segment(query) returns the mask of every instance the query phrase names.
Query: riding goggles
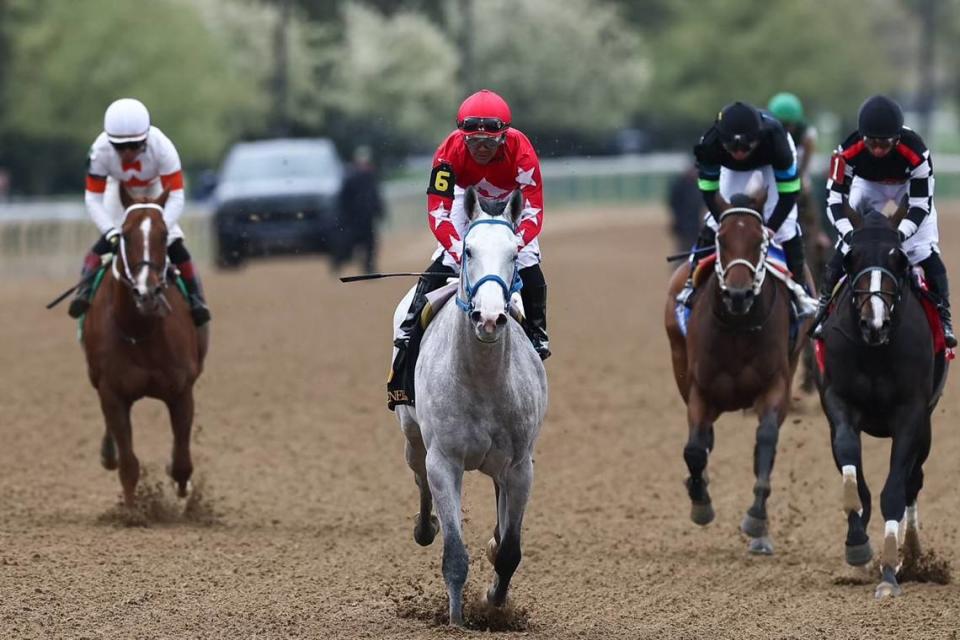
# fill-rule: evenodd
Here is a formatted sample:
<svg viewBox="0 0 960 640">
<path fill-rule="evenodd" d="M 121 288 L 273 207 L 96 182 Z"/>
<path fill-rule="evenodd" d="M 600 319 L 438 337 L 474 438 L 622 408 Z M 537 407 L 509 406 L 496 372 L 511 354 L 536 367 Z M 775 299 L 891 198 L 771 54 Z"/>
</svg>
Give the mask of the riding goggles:
<svg viewBox="0 0 960 640">
<path fill-rule="evenodd" d="M 749 140 L 741 136 L 735 136 L 732 140 L 723 142 L 722 145 L 724 149 L 730 153 L 748 151 L 753 151 L 758 146 L 759 140 Z"/>
<path fill-rule="evenodd" d="M 509 128 L 510 123 L 494 117 L 475 117 L 467 117 L 458 123 L 458 128 L 467 133 L 481 132 L 495 133 L 499 133 Z"/>
<path fill-rule="evenodd" d="M 114 149 L 118 151 L 131 150 L 139 151 L 146 147 L 146 140 L 137 140 L 139 141 L 121 142 L 123 143 L 113 142 L 110 143 Z"/>
<path fill-rule="evenodd" d="M 899 139 L 898 137 L 885 138 L 867 137 L 863 137 L 864 145 L 870 149 L 873 149 L 883 151 L 891 149 L 895 146 Z"/>
<path fill-rule="evenodd" d="M 495 150 L 503 141 L 503 136 L 498 136 L 494 137 L 482 135 L 475 135 L 471 136 L 465 136 L 465 144 L 472 149 Z"/>
</svg>

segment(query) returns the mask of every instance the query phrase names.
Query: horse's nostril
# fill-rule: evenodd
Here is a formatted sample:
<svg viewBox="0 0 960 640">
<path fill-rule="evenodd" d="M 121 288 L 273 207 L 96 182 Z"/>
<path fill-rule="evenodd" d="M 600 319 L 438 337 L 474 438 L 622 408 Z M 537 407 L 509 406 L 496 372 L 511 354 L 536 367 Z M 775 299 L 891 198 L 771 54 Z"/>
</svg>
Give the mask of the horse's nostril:
<svg viewBox="0 0 960 640">
<path fill-rule="evenodd" d="M 507 318 L 506 314 L 501 313 L 498 317 L 496 323 L 499 326 L 504 326 L 507 322 Z"/>
<path fill-rule="evenodd" d="M 473 322 L 478 323 L 481 321 L 481 315 L 480 311 L 475 311 L 471 312 L 470 317 Z"/>
</svg>

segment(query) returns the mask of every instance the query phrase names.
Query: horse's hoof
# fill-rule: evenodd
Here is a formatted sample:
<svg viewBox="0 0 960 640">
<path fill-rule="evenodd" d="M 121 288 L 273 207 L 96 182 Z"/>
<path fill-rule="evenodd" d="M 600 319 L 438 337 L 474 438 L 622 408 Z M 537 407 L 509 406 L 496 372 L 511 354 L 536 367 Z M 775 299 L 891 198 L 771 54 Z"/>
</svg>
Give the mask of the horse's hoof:
<svg viewBox="0 0 960 640">
<path fill-rule="evenodd" d="M 715 516 L 715 512 L 712 506 L 712 503 L 708 502 L 709 503 L 692 503 L 691 508 L 691 518 L 694 523 L 701 526 L 706 526 L 714 520 Z"/>
<path fill-rule="evenodd" d="M 766 537 L 768 532 L 767 521 L 766 519 L 756 518 L 747 513 L 742 520 L 740 528 L 744 534 L 751 538 L 762 538 Z"/>
<path fill-rule="evenodd" d="M 182 483 L 178 482 L 176 483 L 177 489 L 177 496 L 180 498 L 187 498 L 192 491 L 192 481 L 188 480 Z"/>
<path fill-rule="evenodd" d="M 424 526 L 420 513 L 414 515 L 414 540 L 421 546 L 428 546 L 433 542 L 439 530 L 439 522 L 435 515 L 430 515 L 428 523 Z"/>
<path fill-rule="evenodd" d="M 491 565 L 495 565 L 496 561 L 496 557 L 499 549 L 499 545 L 494 537 L 491 537 L 486 546 L 486 556 Z"/>
<path fill-rule="evenodd" d="M 880 600 L 892 597 L 896 597 L 902 595 L 902 589 L 898 584 L 885 581 L 883 581 L 876 587 L 875 594 L 875 599 Z"/>
<path fill-rule="evenodd" d="M 761 537 L 751 538 L 748 544 L 748 554 L 757 555 L 770 556 L 774 554 L 774 550 L 771 539 L 765 535 Z"/>
<path fill-rule="evenodd" d="M 856 545 L 846 545 L 845 550 L 845 557 L 848 565 L 856 567 L 860 567 L 869 563 L 873 558 L 873 551 L 869 541 L 862 544 Z"/>
<path fill-rule="evenodd" d="M 486 597 L 486 601 L 489 606 L 500 608 L 504 607 L 506 604 L 508 599 L 506 595 L 501 599 L 498 600 L 497 595 L 497 589 L 495 585 L 487 589 Z"/>
</svg>

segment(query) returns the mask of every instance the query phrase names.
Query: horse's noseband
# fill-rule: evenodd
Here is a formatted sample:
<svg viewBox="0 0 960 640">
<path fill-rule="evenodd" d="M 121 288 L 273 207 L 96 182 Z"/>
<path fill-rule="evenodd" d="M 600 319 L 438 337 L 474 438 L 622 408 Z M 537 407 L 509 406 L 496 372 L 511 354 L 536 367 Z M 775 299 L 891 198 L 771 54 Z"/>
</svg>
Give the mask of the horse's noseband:
<svg viewBox="0 0 960 640">
<path fill-rule="evenodd" d="M 474 310 L 474 298 L 480 286 L 487 282 L 494 282 L 499 285 L 502 290 L 506 307 L 510 310 L 512 294 L 522 289 L 522 281 L 519 276 L 517 263 L 514 264 L 514 270 L 511 284 L 509 286 L 498 274 L 488 274 L 483 276 L 475 283 L 470 282 L 467 267 L 468 258 L 465 251 L 461 263 L 461 273 L 462 287 L 467 299 L 460 298 L 459 291 L 456 300 L 458 307 L 468 314 Z M 463 244 L 466 248 L 466 240 L 471 230 L 482 224 L 494 224 L 506 226 L 515 232 L 514 226 L 505 220 L 499 219 L 486 219 L 473 222 L 468 228 L 464 235 Z"/>
<path fill-rule="evenodd" d="M 756 264 L 742 258 L 732 260 L 726 265 L 722 264 L 720 237 L 718 232 L 716 239 L 716 252 L 715 271 L 717 275 L 720 289 L 724 294 L 728 294 L 729 290 L 725 282 L 726 272 L 735 265 L 742 265 L 749 269 L 753 275 L 752 295 L 759 295 L 766 276 L 766 260 L 771 239 L 767 229 L 762 226 L 763 232 L 759 259 Z M 738 207 L 725 210 L 719 218 L 720 224 L 727 216 L 739 214 L 752 216 L 756 218 L 763 224 L 763 218 L 760 213 L 752 209 L 744 207 Z"/>
</svg>

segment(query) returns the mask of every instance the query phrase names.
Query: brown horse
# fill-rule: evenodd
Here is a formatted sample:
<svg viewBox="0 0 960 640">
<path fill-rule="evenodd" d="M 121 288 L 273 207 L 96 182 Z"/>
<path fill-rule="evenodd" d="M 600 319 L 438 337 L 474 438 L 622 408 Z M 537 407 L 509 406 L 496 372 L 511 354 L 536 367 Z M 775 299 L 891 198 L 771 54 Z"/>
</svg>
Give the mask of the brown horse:
<svg viewBox="0 0 960 640">
<path fill-rule="evenodd" d="M 179 497 L 186 497 L 193 468 L 190 453 L 190 439 L 194 410 L 193 385 L 201 372 L 208 343 L 208 329 L 197 330 L 191 318 L 188 303 L 175 287 L 168 287 L 167 231 L 162 214 L 167 192 L 155 200 L 141 199 L 134 201 L 121 188 L 121 199 L 126 210 L 119 245 L 111 267 L 107 271 L 84 320 L 82 342 L 87 361 L 90 381 L 98 392 L 106 426 L 101 452 L 101 462 L 109 471 L 118 468 L 126 506 L 132 508 L 139 476 L 139 463 L 133 451 L 130 410 L 134 402 L 144 397 L 157 398 L 167 404 L 174 436 L 172 462 L 166 469 L 177 485 Z"/>
<path fill-rule="evenodd" d="M 771 234 L 763 225 L 763 196 L 754 199 L 741 195 L 732 197 L 733 205 L 721 201 L 721 215 L 717 238 L 717 261 L 711 274 L 699 285 L 689 318 L 687 336 L 682 334 L 676 314 L 676 297 L 688 275 L 689 265 L 679 267 L 670 281 L 664 321 L 671 346 L 675 381 L 688 409 L 689 438 L 683 454 L 691 476 L 685 482 L 692 502 L 691 519 L 702 526 L 714 520 L 706 471 L 708 456 L 714 445 L 714 421 L 724 412 L 753 408 L 759 417 L 754 455 L 755 499 L 740 527 L 750 539 L 750 552 L 770 555 L 773 551 L 768 529 L 766 507 L 779 430 L 787 412 L 792 379 L 803 344 L 806 327 L 800 327 L 795 345 L 789 344 L 790 295 L 784 283 L 769 274 L 765 262 Z"/>
</svg>

